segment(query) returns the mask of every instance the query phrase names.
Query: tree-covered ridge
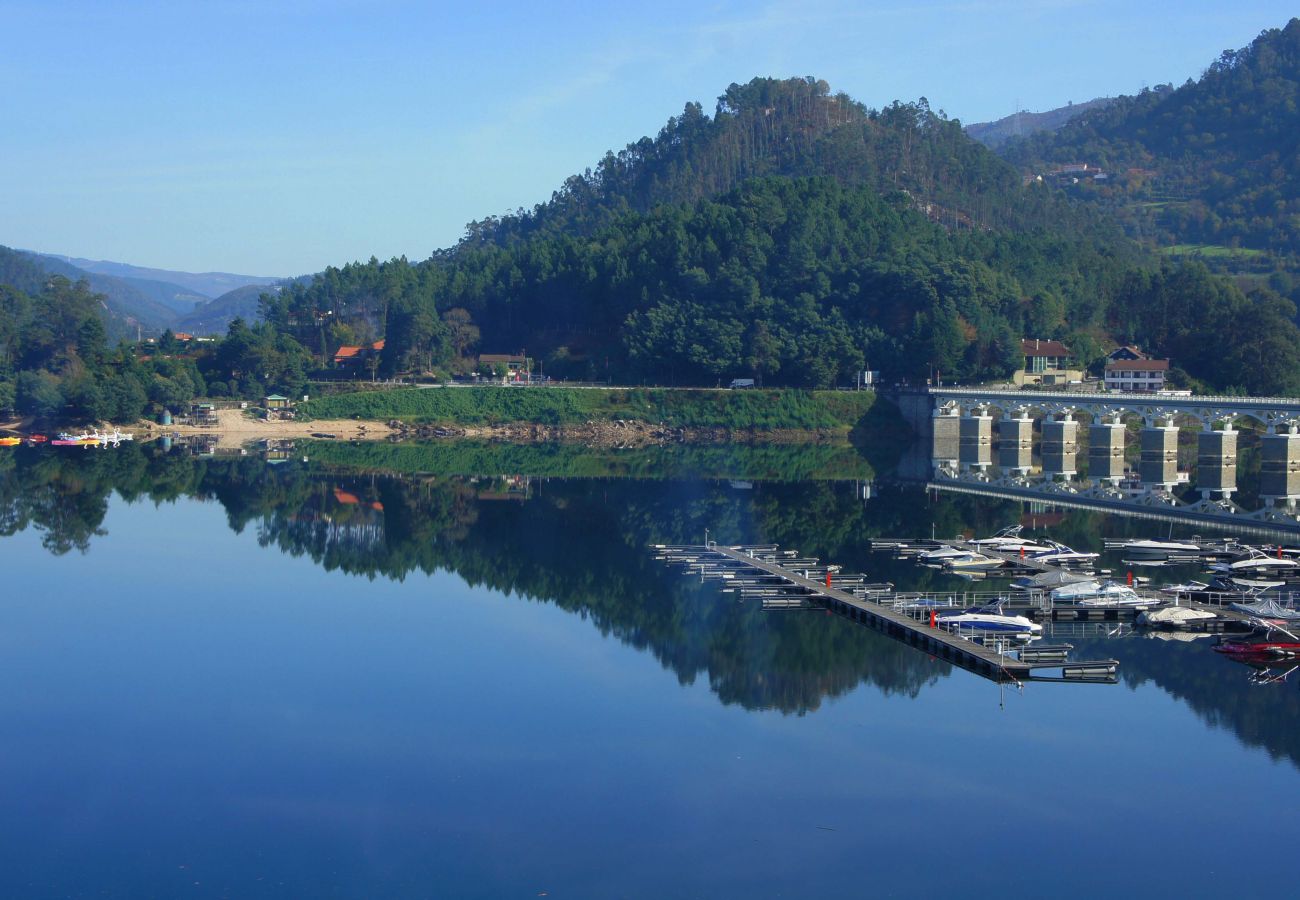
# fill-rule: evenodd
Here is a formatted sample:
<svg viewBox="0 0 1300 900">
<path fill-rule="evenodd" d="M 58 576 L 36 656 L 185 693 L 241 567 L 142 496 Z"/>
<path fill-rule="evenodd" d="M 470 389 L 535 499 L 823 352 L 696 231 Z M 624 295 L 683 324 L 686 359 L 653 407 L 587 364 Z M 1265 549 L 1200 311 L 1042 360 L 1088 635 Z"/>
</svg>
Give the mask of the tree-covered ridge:
<svg viewBox="0 0 1300 900">
<path fill-rule="evenodd" d="M 73 283 L 59 275 L 41 279 L 16 267 L 10 274 L 19 283 L 40 285 L 30 293 L 0 282 L 0 416 L 11 411 L 43 421 L 130 422 L 163 408 L 179 409 L 198 396 L 229 396 L 257 400 L 273 389 L 300 394 L 310 363 L 308 355 L 292 337 L 264 324 L 251 327 L 235 319 L 223 341 L 185 347 L 168 330 L 152 348 L 125 342 L 110 344 L 103 316 L 106 299 L 83 280 Z"/>
<path fill-rule="evenodd" d="M 0 411 L 12 408 L 21 414 L 47 419 L 62 418 L 129 421 L 139 418 L 148 403 L 179 405 L 204 391 L 204 381 L 192 360 L 167 358 L 141 359 L 126 345 L 110 348 L 102 316 L 104 297 L 92 292 L 86 281 L 71 282 L 56 275 L 32 295 L 0 283 Z"/>
<path fill-rule="evenodd" d="M 1090 163 L 1108 171 L 1109 179 L 1099 183 L 1082 178 L 1077 192 L 1125 211 L 1137 233 L 1148 235 L 1166 244 L 1211 244 L 1267 250 L 1284 258 L 1300 255 L 1300 19 L 1292 19 L 1284 28 L 1266 30 L 1245 50 L 1224 52 L 1199 79 L 1177 87 L 1162 85 L 1079 116 L 1056 133 L 1038 134 L 1007 146 L 1008 157 L 1022 166 L 1042 168 L 1053 164 Z"/>
<path fill-rule="evenodd" d="M 1284 347 L 1257 365 L 1215 343 L 1232 334 L 1252 342 L 1234 317 L 1246 301 L 1242 292 L 1199 268 L 1153 267 L 1129 242 L 1100 228 L 1073 232 L 1044 228 L 952 230 L 932 221 L 901 191 L 884 196 L 868 185 L 847 186 L 832 178 L 756 178 L 720 198 L 626 214 L 588 237 L 567 232 L 541 233 L 502 245 L 487 243 L 414 265 L 403 259 L 329 269 L 315 281 L 263 297 L 266 320 L 312 350 L 324 366 L 339 346 L 386 339 L 377 364 L 379 375 L 449 367 L 476 344 L 492 352 L 525 350 L 555 376 L 708 386 L 746 375 L 771 385 L 825 387 L 853 382 L 853 373 L 869 366 L 899 378 L 922 378 L 935 371 L 960 379 L 1004 377 L 1021 363 L 1019 343 L 1023 336 L 1066 339 L 1085 364 L 1101 357 L 1104 343 L 1119 334 L 1157 353 L 1171 354 L 1189 376 L 1217 389 L 1248 386 L 1284 393 L 1295 389 L 1297 353 Z M 1154 324 L 1147 310 L 1177 284 L 1199 298 L 1194 317 Z M 1300 341 L 1284 301 L 1261 304 L 1251 315 L 1281 344 Z"/>
<path fill-rule="evenodd" d="M 505 243 L 542 232 L 590 236 L 629 212 L 645 213 L 663 205 L 692 204 L 730 192 L 752 178 L 829 176 L 846 185 L 867 185 L 880 192 L 904 191 L 934 218 L 955 227 L 1028 226 L 1079 217 L 1064 205 L 1040 192 L 1024 192 L 1018 172 L 964 134 L 960 123 L 932 110 L 924 97 L 914 103 L 897 102 L 881 110 L 870 109 L 841 93 L 832 93 L 827 82 L 810 77 L 785 79 L 755 78 L 745 85 L 733 84 L 719 97 L 712 118 L 697 101 L 688 103 L 680 116 L 671 118 L 655 138 L 643 137 L 616 154 L 608 151 L 595 168 L 569 178 L 550 200 L 532 209 L 470 223 L 462 247 L 490 242 Z"/>
</svg>

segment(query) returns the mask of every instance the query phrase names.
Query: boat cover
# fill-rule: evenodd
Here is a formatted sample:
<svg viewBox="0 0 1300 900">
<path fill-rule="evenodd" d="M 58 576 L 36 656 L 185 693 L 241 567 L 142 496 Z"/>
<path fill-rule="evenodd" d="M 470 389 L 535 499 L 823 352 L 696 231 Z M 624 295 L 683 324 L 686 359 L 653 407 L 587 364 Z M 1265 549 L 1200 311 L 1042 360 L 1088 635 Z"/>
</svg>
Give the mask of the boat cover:
<svg viewBox="0 0 1300 900">
<path fill-rule="evenodd" d="M 1186 607 L 1166 607 L 1160 609 L 1143 611 L 1138 617 L 1138 621 L 1143 624 L 1156 624 L 1177 625 L 1192 621 L 1204 619 L 1213 619 L 1217 617 L 1215 613 Z"/>
<path fill-rule="evenodd" d="M 1053 570 L 1029 577 L 1017 580 L 1016 584 L 1032 589 L 1045 588 L 1053 588 L 1065 585 L 1088 581 L 1095 581 L 1095 578 L 1063 570 Z"/>
<path fill-rule="evenodd" d="M 1266 619 L 1280 619 L 1292 621 L 1300 621 L 1300 610 L 1283 606 L 1271 598 L 1265 598 L 1252 603 L 1231 603 L 1232 608 L 1249 614 L 1256 617 Z"/>
</svg>

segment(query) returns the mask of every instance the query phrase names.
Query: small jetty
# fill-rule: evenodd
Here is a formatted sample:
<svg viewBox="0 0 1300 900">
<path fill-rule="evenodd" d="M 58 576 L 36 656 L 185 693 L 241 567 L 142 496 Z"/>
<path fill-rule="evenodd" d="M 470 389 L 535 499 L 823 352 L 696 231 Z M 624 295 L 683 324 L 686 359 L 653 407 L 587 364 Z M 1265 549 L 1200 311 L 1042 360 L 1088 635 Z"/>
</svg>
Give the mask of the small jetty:
<svg viewBox="0 0 1300 900">
<path fill-rule="evenodd" d="M 1116 660 L 1069 661 L 1068 646 L 1025 645 L 1008 637 L 980 636 L 939 626 L 935 612 L 941 599 L 952 595 L 898 594 L 890 584 L 872 583 L 864 576 L 843 573 L 840 567 L 772 545 L 722 545 L 708 541 L 703 545 L 651 545 L 656 557 L 704 580 L 718 581 L 723 590 L 739 593 L 742 599 L 758 598 L 766 609 L 824 608 L 976 674 L 997 682 L 1060 681 L 1115 683 L 1119 664 Z"/>
</svg>

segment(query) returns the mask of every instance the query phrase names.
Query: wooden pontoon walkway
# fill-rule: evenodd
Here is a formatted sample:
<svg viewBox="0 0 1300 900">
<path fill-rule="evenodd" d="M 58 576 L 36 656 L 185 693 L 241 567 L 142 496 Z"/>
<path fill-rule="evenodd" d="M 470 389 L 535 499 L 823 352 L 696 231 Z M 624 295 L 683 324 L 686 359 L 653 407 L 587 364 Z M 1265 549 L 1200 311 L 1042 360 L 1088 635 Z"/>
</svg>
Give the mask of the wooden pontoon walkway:
<svg viewBox="0 0 1300 900">
<path fill-rule="evenodd" d="M 1032 668 L 1044 668 L 1041 664 L 1036 666 L 950 633 L 942 628 L 933 628 L 902 613 L 809 578 L 779 564 L 746 552 L 743 548 L 711 544 L 688 549 L 698 550 L 701 555 L 716 554 L 786 581 L 809 592 L 827 608 L 849 619 L 874 628 L 894 638 L 967 670 L 996 681 L 1021 681 L 1029 678 Z"/>
</svg>

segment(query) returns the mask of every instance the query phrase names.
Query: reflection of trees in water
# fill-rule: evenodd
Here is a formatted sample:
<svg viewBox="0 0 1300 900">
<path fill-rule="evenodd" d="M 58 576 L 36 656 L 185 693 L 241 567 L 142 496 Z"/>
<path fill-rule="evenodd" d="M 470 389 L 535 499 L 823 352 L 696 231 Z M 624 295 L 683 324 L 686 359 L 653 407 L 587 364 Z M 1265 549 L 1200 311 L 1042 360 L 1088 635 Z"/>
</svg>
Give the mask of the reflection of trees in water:
<svg viewBox="0 0 1300 900">
<path fill-rule="evenodd" d="M 1294 674 L 1289 682 L 1269 685 L 1251 685 L 1249 667 L 1221 657 L 1210 649 L 1213 637 L 1190 642 L 1138 637 L 1115 641 L 1072 641 L 1085 658 L 1114 657 L 1121 662 L 1120 673 L 1124 683 L 1134 688 L 1149 681 L 1189 707 L 1208 725 L 1231 731 L 1246 746 L 1264 748 L 1274 760 L 1287 760 L 1300 768 L 1300 695 Z"/>
<path fill-rule="evenodd" d="M 254 524 L 261 544 L 313 559 L 327 570 L 400 579 L 410 572 L 452 571 L 471 584 L 547 602 L 587 618 L 604 634 L 651 653 L 684 684 L 703 678 L 723 702 L 801 714 L 866 682 L 887 693 L 910 695 L 949 672 L 949 666 L 850 622 L 818 612 L 769 612 L 654 562 L 646 545 L 663 542 L 700 542 L 705 528 L 722 541 L 774 542 L 913 588 L 950 588 L 952 579 L 869 550 L 872 536 L 911 536 L 990 532 L 1021 518 L 1019 503 L 887 488 L 867 504 L 857 499 L 851 485 L 828 482 L 760 483 L 745 491 L 721 482 L 630 480 L 533 481 L 527 502 L 498 499 L 505 492 L 490 484 L 452 477 L 394 476 L 341 467 L 272 465 L 255 458 L 205 459 L 126 446 L 112 451 L 62 453 L 24 448 L 0 457 L 0 535 L 35 527 L 52 553 L 85 548 L 102 529 L 111 490 L 131 501 L 163 502 L 182 496 L 221 503 L 235 532 Z M 1122 655 L 1124 677 L 1134 683 L 1149 680 L 1185 701 L 1203 717 L 1278 756 L 1300 761 L 1296 696 L 1291 686 L 1252 687 L 1202 646 L 1166 647 L 1150 640 Z M 1143 524 L 1072 512 L 1052 528 L 1080 546 L 1095 546 L 1106 533 L 1141 533 Z M 1125 644 L 1092 647 L 1092 655 L 1109 655 Z"/>
</svg>

